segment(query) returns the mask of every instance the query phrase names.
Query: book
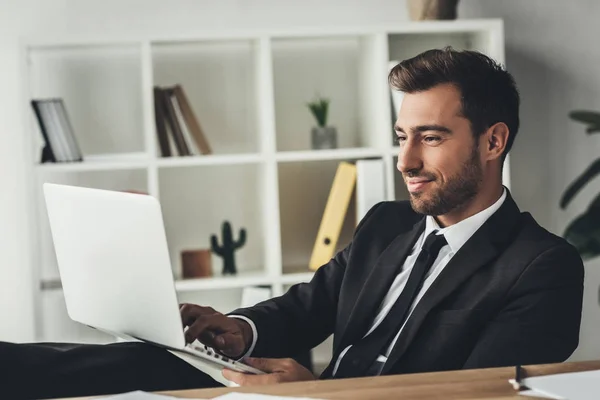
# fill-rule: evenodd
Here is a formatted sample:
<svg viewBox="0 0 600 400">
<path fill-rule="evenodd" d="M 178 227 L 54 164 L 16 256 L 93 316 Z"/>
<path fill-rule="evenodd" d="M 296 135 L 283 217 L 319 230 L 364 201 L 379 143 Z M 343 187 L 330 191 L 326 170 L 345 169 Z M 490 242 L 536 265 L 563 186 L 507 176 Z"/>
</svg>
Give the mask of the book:
<svg viewBox="0 0 600 400">
<path fill-rule="evenodd" d="M 212 154 L 212 150 L 195 114 L 181 85 L 177 84 L 172 87 L 154 87 L 154 94 L 156 131 L 162 156 L 175 155 L 205 155 Z"/>
<path fill-rule="evenodd" d="M 342 227 L 353 192 L 356 180 L 356 165 L 346 162 L 340 162 L 337 169 L 331 188 L 315 242 L 309 264 L 310 270 L 316 270 L 323 265 L 330 261 L 334 254 Z"/>
<path fill-rule="evenodd" d="M 169 128 L 177 150 L 177 153 L 181 156 L 185 156 L 192 155 L 185 140 L 181 126 L 177 117 L 176 112 L 167 89 L 161 89 L 159 95 L 160 99 L 165 111 L 165 119 Z"/>
<path fill-rule="evenodd" d="M 159 143 L 160 152 L 162 157 L 168 157 L 172 155 L 171 150 L 167 129 L 165 118 L 166 111 L 162 102 L 161 93 L 161 89 L 158 87 L 154 87 L 153 91 L 154 95 L 154 100 L 155 122 L 157 138 Z"/>
<path fill-rule="evenodd" d="M 212 154 L 212 150 L 201 127 L 195 114 L 181 85 L 174 85 L 173 92 L 179 104 L 183 118 L 199 152 L 205 155 Z"/>
<path fill-rule="evenodd" d="M 188 148 L 191 155 L 200 155 L 200 152 L 192 138 L 185 120 L 179 103 L 172 89 L 167 89 L 167 92 L 169 100 L 172 104 L 178 124 L 179 124 L 185 142 Z"/>
<path fill-rule="evenodd" d="M 42 162 L 78 162 L 83 161 L 83 156 L 78 143 L 69 117 L 66 108 L 63 98 L 51 98 L 49 99 L 35 99 L 30 101 L 44 140 L 45 145 L 42 154 Z"/>
</svg>

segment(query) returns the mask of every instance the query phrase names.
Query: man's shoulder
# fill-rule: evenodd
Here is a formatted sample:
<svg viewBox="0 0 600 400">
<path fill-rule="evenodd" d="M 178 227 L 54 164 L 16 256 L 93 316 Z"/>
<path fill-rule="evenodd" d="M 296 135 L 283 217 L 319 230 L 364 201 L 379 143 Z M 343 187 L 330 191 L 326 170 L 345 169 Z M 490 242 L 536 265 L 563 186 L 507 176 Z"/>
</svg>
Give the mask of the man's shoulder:
<svg viewBox="0 0 600 400">
<path fill-rule="evenodd" d="M 359 227 L 369 226 L 373 226 L 377 225 L 381 227 L 383 222 L 388 227 L 400 228 L 413 226 L 419 219 L 423 218 L 423 215 L 417 213 L 413 210 L 409 201 L 383 201 L 374 205 L 363 218 L 360 222 Z"/>
<path fill-rule="evenodd" d="M 539 247 L 544 248 L 561 247 L 559 246 L 573 247 L 567 240 L 551 232 L 539 224 L 529 212 L 522 212 L 521 215 L 522 222 L 521 227 L 521 236 L 524 237 L 529 238 L 531 244 L 535 243 Z"/>
<path fill-rule="evenodd" d="M 574 246 L 562 237 L 553 233 L 539 224 L 530 213 L 524 211 L 521 215 L 522 223 L 518 234 L 516 235 L 514 243 L 518 245 L 518 247 L 522 249 L 523 253 L 528 253 L 534 259 L 543 255 L 555 254 L 552 252 L 558 252 L 565 255 L 575 262 L 580 262 L 581 259 L 578 252 Z"/>
</svg>

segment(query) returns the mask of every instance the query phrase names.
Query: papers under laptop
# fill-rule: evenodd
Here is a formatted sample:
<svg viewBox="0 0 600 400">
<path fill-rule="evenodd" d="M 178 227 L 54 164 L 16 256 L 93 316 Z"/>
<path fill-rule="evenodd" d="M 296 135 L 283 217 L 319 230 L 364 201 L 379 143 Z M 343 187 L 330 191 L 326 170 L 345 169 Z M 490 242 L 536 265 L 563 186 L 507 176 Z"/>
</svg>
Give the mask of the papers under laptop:
<svg viewBox="0 0 600 400">
<path fill-rule="evenodd" d="M 237 386 L 224 378 L 221 373 L 223 368 L 258 374 L 263 372 L 239 362 L 231 360 L 196 342 L 190 345 L 186 345 L 180 316 L 160 204 L 155 198 L 145 195 L 45 183 L 43 188 L 53 241 L 68 314 L 70 319 L 121 338 L 138 340 L 162 347 L 209 375 L 226 386 Z"/>
<path fill-rule="evenodd" d="M 544 397 L 554 399 L 585 400 L 595 400 L 600 399 L 600 370 L 592 371 L 565 373 L 535 377 L 526 378 L 521 382 L 531 390 L 520 392 L 519 395 L 529 396 Z"/>
</svg>

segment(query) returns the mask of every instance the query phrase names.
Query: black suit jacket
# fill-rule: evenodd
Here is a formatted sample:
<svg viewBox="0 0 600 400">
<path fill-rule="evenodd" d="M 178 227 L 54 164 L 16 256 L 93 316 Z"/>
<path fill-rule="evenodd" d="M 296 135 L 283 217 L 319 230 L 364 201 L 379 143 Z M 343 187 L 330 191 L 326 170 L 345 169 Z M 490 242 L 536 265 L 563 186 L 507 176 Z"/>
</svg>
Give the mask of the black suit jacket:
<svg viewBox="0 0 600 400">
<path fill-rule="evenodd" d="M 581 258 L 570 244 L 539 226 L 529 213 L 521 213 L 508 192 L 505 202 L 463 246 L 454 256 L 416 306 L 393 349 L 382 373 L 391 374 L 503 366 L 522 364 L 561 362 L 569 357 L 578 345 L 582 303 L 584 270 Z M 374 206 L 358 225 L 351 243 L 328 263 L 319 269 L 310 283 L 295 285 L 284 295 L 261 303 L 253 307 L 233 311 L 254 320 L 258 331 L 258 340 L 252 356 L 267 357 L 291 357 L 312 348 L 334 333 L 333 359 L 320 378 L 330 378 L 336 360 L 343 349 L 361 338 L 370 327 L 378 308 L 394 279 L 398 267 L 403 263 L 425 226 L 425 217 L 414 212 L 408 202 L 383 202 Z"/>
</svg>

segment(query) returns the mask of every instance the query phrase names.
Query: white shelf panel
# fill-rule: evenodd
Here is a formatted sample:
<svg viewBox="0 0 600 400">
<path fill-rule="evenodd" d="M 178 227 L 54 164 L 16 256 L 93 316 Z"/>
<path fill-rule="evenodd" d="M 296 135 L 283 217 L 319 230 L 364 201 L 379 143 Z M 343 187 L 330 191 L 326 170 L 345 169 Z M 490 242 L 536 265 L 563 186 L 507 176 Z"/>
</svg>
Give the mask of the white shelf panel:
<svg viewBox="0 0 600 400">
<path fill-rule="evenodd" d="M 263 158 L 260 154 L 228 154 L 226 155 L 213 155 L 191 156 L 161 158 L 157 160 L 157 166 L 162 168 L 196 166 L 209 165 L 228 165 L 251 164 L 257 164 L 261 162 Z"/>
<path fill-rule="evenodd" d="M 400 147 L 398 146 L 391 146 L 387 151 L 388 155 L 397 156 L 400 151 Z"/>
<path fill-rule="evenodd" d="M 349 148 L 347 149 L 321 150 L 295 151 L 278 152 L 276 156 L 277 161 L 282 162 L 313 161 L 333 160 L 356 159 L 372 157 L 379 157 L 385 155 L 380 150 L 365 148 Z"/>
<path fill-rule="evenodd" d="M 85 155 L 82 162 L 46 163 L 36 165 L 35 167 L 37 172 L 74 172 L 97 171 L 124 170 L 147 168 L 151 160 L 147 153 L 141 152 L 134 152 L 134 153 Z"/>
<path fill-rule="evenodd" d="M 107 171 L 128 170 L 145 168 L 149 165 L 149 161 L 118 161 L 96 162 L 85 161 L 81 162 L 61 163 L 48 163 L 36 165 L 36 171 L 41 173 L 48 172 L 76 172 L 99 171 Z"/>
<path fill-rule="evenodd" d="M 210 290 L 232 288 L 242 288 L 248 286 L 267 285 L 271 285 L 274 283 L 274 279 L 266 274 L 264 271 L 259 271 L 255 272 L 244 272 L 234 276 L 221 276 L 209 278 L 189 279 L 175 281 L 175 285 L 177 292 L 204 290 Z"/>
<path fill-rule="evenodd" d="M 108 32 L 104 32 L 100 34 L 84 34 L 75 36 L 62 34 L 47 34 L 43 36 L 35 36 L 25 37 L 23 41 L 30 47 L 35 48 L 89 46 L 120 46 L 128 44 L 137 44 L 148 41 L 157 44 L 179 43 L 187 41 L 208 40 L 214 41 L 233 40 L 239 40 L 264 37 L 279 38 L 342 36 L 359 33 L 366 34 L 376 34 L 380 32 L 400 33 L 405 34 L 468 32 L 477 31 L 489 31 L 503 26 L 503 19 L 462 19 L 447 21 L 403 21 L 399 23 L 370 25 L 331 27 L 331 25 L 321 27 L 317 26 L 295 27 L 275 29 L 233 29 L 228 26 L 221 30 L 215 29 L 186 29 L 183 33 L 155 34 L 144 35 L 136 34 L 119 35 Z"/>
<path fill-rule="evenodd" d="M 257 271 L 253 272 L 247 272 L 239 273 L 234 276 L 221 276 L 206 278 L 175 280 L 175 288 L 177 292 L 185 292 L 203 290 L 212 290 L 234 288 L 242 288 L 247 286 L 268 285 L 274 284 L 275 279 L 269 276 L 263 271 Z M 62 286 L 59 279 L 43 280 L 40 285 L 42 291 L 62 291 Z"/>
<path fill-rule="evenodd" d="M 281 284 L 290 285 L 299 283 L 308 282 L 313 278 L 315 272 L 303 272 L 301 273 L 297 273 L 285 274 L 281 276 L 279 280 Z"/>
</svg>

